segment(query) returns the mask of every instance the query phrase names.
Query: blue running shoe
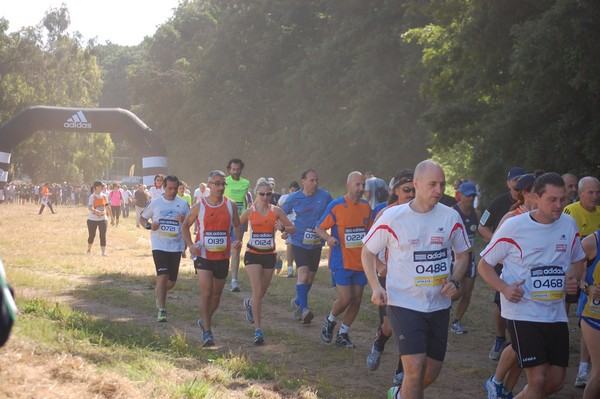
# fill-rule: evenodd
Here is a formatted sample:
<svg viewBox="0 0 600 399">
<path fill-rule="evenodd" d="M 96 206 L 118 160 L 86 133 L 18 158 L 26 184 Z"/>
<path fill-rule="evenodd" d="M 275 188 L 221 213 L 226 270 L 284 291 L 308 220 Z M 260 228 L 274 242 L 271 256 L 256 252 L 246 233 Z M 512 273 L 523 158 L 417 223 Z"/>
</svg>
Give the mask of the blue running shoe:
<svg viewBox="0 0 600 399">
<path fill-rule="evenodd" d="M 253 341 L 255 344 L 260 345 L 264 343 L 264 334 L 262 329 L 258 328 L 255 331 L 255 333 Z"/>
<path fill-rule="evenodd" d="M 211 331 L 207 331 L 203 332 L 203 342 L 202 346 L 205 347 L 215 346 L 214 345 L 214 339 L 213 335 Z"/>
<path fill-rule="evenodd" d="M 501 399 L 504 397 L 503 394 L 503 386 L 502 384 L 498 384 L 493 381 L 493 376 L 492 376 L 485 382 L 484 387 L 485 391 L 486 389 L 487 395 L 487 399 Z"/>
</svg>

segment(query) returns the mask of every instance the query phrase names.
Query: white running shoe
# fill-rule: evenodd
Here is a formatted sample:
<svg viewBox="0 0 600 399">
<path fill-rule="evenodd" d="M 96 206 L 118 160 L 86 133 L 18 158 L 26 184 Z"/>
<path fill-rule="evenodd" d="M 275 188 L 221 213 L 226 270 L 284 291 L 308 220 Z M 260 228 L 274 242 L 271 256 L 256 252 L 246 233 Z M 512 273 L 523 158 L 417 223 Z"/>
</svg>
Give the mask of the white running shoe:
<svg viewBox="0 0 600 399">
<path fill-rule="evenodd" d="M 452 323 L 451 330 L 453 333 L 460 335 L 467 333 L 469 331 L 464 328 L 463 327 L 460 320 L 456 321 L 457 322 Z"/>
<path fill-rule="evenodd" d="M 237 280 L 232 279 L 231 282 L 230 287 L 230 291 L 233 292 L 240 292 L 240 286 Z"/>
<path fill-rule="evenodd" d="M 589 375 L 589 371 L 581 373 L 578 372 L 574 386 L 580 388 L 582 388 L 586 386 L 588 381 Z"/>
</svg>

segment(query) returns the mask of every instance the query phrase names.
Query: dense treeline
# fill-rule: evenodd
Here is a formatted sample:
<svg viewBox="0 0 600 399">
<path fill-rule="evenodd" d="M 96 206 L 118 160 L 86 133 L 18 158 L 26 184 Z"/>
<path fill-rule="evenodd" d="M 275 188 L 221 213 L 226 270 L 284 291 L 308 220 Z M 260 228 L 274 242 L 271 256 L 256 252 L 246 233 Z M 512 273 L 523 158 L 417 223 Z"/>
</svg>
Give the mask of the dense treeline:
<svg viewBox="0 0 600 399">
<path fill-rule="evenodd" d="M 91 49 L 82 45 L 80 36 L 66 33 L 70 21 L 67 9 L 50 9 L 38 26 L 25 28 L 8 35 L 9 21 L 0 18 L 0 123 L 4 123 L 30 105 L 45 105 L 87 107 L 95 105 L 102 89 L 101 73 Z M 27 176 L 37 182 L 46 181 L 60 182 L 64 180 L 76 183 L 83 181 L 89 182 L 111 166 L 114 146 L 108 134 L 82 134 L 59 132 L 37 132 L 12 151 L 11 179 Z"/>
<path fill-rule="evenodd" d="M 418 124 L 418 115 L 425 109 L 418 95 L 418 82 L 406 72 L 419 61 L 420 53 L 418 46 L 406 43 L 400 35 L 409 28 L 405 16 L 406 10 L 401 2 L 375 1 L 328 2 L 324 1 L 212 1 L 183 2 L 170 20 L 158 28 L 156 34 L 141 44 L 143 60 L 129 68 L 133 110 L 168 142 L 171 169 L 180 175 L 204 177 L 212 168 L 223 168 L 230 157 L 240 157 L 247 162 L 246 174 L 253 178 L 263 175 L 275 176 L 281 184 L 298 178 L 302 170 L 312 167 L 318 170 L 324 184 L 340 187 L 349 171 L 371 169 L 384 176 L 389 176 L 402 167 L 412 166 L 426 155 L 427 134 Z"/>
<path fill-rule="evenodd" d="M 505 172 L 510 166 L 597 175 L 600 156 L 598 113 L 600 50 L 596 45 L 600 30 L 600 4 L 590 0 L 529 0 L 492 2 L 479 0 L 380 1 L 200 0 L 182 1 L 170 19 L 158 28 L 155 34 L 134 47 L 94 44 L 76 50 L 91 57 L 90 71 L 96 71 L 95 54 L 104 80 L 102 94 L 91 91 L 83 104 L 130 108 L 167 142 L 171 171 L 196 184 L 213 168 L 224 168 L 229 157 L 242 157 L 247 163 L 246 175 L 253 179 L 270 174 L 283 184 L 310 166 L 318 170 L 324 185 L 338 188 L 350 169 L 371 170 L 386 178 L 402 167 L 412 167 L 429 153 L 444 164 L 449 180 L 458 177 L 474 177 L 491 193 L 502 189 Z M 54 93 L 54 105 L 71 105 L 64 90 Z M 3 121 L 17 107 L 1 109 Z"/>
</svg>

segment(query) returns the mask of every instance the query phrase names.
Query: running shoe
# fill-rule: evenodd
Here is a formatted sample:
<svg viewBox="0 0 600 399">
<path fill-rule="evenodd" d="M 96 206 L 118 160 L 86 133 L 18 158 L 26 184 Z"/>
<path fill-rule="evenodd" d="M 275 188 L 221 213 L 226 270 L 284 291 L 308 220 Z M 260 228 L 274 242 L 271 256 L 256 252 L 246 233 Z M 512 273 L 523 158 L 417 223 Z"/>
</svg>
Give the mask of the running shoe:
<svg viewBox="0 0 600 399">
<path fill-rule="evenodd" d="M 350 348 L 355 348 L 354 344 L 351 342 L 348 333 L 338 333 L 336 339 L 336 345 L 341 347 Z"/>
<path fill-rule="evenodd" d="M 382 351 L 380 351 L 376 348 L 374 344 L 373 343 L 371 351 L 368 356 L 367 359 L 367 367 L 369 371 L 375 371 L 377 370 L 379 366 L 382 353 Z"/>
<path fill-rule="evenodd" d="M 321 333 L 321 337 L 322 341 L 326 343 L 330 343 L 332 341 L 333 337 L 333 331 L 336 324 L 337 324 L 336 321 L 330 321 L 327 316 L 326 318 L 323 325 Z"/>
<path fill-rule="evenodd" d="M 489 353 L 489 358 L 492 360 L 498 360 L 502 351 L 504 348 L 506 344 L 506 339 L 504 338 L 496 338 L 494 343 Z"/>
<path fill-rule="evenodd" d="M 262 329 L 258 328 L 255 331 L 255 333 L 253 341 L 255 344 L 260 345 L 264 343 L 264 334 Z"/>
<path fill-rule="evenodd" d="M 240 292 L 240 286 L 237 280 L 232 279 L 231 282 L 230 287 L 230 291 L 233 292 Z"/>
<path fill-rule="evenodd" d="M 464 328 L 463 327 L 460 320 L 453 322 L 450 330 L 456 334 L 461 335 L 467 333 L 467 330 Z"/>
<path fill-rule="evenodd" d="M 205 332 L 203 323 L 202 319 L 198 319 L 197 324 L 200 329 L 201 329 L 202 333 L 204 333 Z"/>
<path fill-rule="evenodd" d="M 157 321 L 160 322 L 166 322 L 167 320 L 166 314 L 166 310 L 163 309 L 158 311 Z"/>
<path fill-rule="evenodd" d="M 244 306 L 246 310 L 246 318 L 249 323 L 253 324 L 254 322 L 250 298 L 245 298 L 243 302 Z"/>
<path fill-rule="evenodd" d="M 204 331 L 202 336 L 203 342 L 202 346 L 205 347 L 207 347 L 214 346 L 214 339 L 213 335 L 211 331 Z"/>
<path fill-rule="evenodd" d="M 278 260 L 275 265 L 275 273 L 278 274 L 281 272 L 282 268 L 283 262 L 282 260 Z"/>
<path fill-rule="evenodd" d="M 314 315 L 310 309 L 307 308 L 302 311 L 302 323 L 305 324 L 310 324 L 310 323 L 314 317 Z"/>
<path fill-rule="evenodd" d="M 296 298 L 292 298 L 291 303 L 290 301 L 293 311 L 293 315 L 294 319 L 298 321 L 302 319 L 302 310 L 299 304 L 296 303 Z"/>
<path fill-rule="evenodd" d="M 504 398 L 503 391 L 503 386 L 502 384 L 498 384 L 493 381 L 493 376 L 492 376 L 484 383 L 484 388 L 487 393 L 487 399 L 500 399 Z"/>
<path fill-rule="evenodd" d="M 503 394 L 502 398 L 505 399 L 513 399 L 513 395 L 512 392 L 507 391 L 504 387 L 503 390 Z"/>
<path fill-rule="evenodd" d="M 402 371 L 395 374 L 393 379 L 392 381 L 392 385 L 401 387 L 403 382 L 404 376 L 404 372 Z"/>
<path fill-rule="evenodd" d="M 294 277 L 294 273 L 293 268 L 288 268 L 287 276 L 288 278 L 292 278 Z"/>
<path fill-rule="evenodd" d="M 590 372 L 578 372 L 574 386 L 580 388 L 582 388 L 586 386 L 588 381 L 589 373 Z"/>
<path fill-rule="evenodd" d="M 387 395 L 387 399 L 401 399 L 400 392 L 400 387 L 396 386 L 392 386 L 388 391 Z"/>
</svg>

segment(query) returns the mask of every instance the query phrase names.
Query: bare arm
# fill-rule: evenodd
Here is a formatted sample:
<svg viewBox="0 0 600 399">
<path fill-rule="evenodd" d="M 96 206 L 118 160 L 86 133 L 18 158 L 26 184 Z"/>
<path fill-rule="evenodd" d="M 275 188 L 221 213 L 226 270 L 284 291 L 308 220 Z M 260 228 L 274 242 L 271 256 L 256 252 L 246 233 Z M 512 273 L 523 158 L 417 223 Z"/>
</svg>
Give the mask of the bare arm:
<svg viewBox="0 0 600 399">
<path fill-rule="evenodd" d="M 480 224 L 478 227 L 478 232 L 485 242 L 490 242 L 492 237 L 493 233 L 492 229 L 486 226 L 484 226 Z"/>
<path fill-rule="evenodd" d="M 190 211 L 184 220 L 182 224 L 182 232 L 183 238 L 186 243 L 186 246 L 189 248 L 191 257 L 197 256 L 197 249 L 193 242 L 190 231 L 190 228 L 196 220 L 198 216 L 199 210 L 199 203 L 195 203 L 190 210 Z"/>
<path fill-rule="evenodd" d="M 287 216 L 280 207 L 274 206 L 273 208 L 274 212 L 277 217 L 277 220 L 275 224 L 275 228 L 281 231 L 282 233 L 293 234 L 297 231 L 293 223 L 289 220 Z"/>
<path fill-rule="evenodd" d="M 338 240 L 334 237 L 327 233 L 327 231 L 319 227 L 315 227 L 315 231 L 320 238 L 326 241 L 329 247 L 331 247 L 335 246 L 339 244 Z"/>
<path fill-rule="evenodd" d="M 482 278 L 493 288 L 501 293 L 510 301 L 516 303 L 520 301 L 524 293 L 520 286 L 525 283 L 525 279 L 509 285 L 498 276 L 493 268 L 493 266 L 488 263 L 482 258 L 478 265 L 478 271 Z"/>
<path fill-rule="evenodd" d="M 376 266 L 377 258 L 377 254 L 374 254 L 364 246 L 362 248 L 361 257 L 364 271 L 370 286 L 373 292 L 371 299 L 373 303 L 379 306 L 385 306 L 387 303 L 387 293 L 381 285 L 377 276 Z"/>
<path fill-rule="evenodd" d="M 233 200 L 229 200 L 231 203 L 233 214 L 234 237 L 232 237 L 232 248 L 236 249 L 241 247 L 242 241 L 242 233 L 240 219 L 237 210 L 237 204 Z"/>
</svg>

